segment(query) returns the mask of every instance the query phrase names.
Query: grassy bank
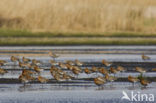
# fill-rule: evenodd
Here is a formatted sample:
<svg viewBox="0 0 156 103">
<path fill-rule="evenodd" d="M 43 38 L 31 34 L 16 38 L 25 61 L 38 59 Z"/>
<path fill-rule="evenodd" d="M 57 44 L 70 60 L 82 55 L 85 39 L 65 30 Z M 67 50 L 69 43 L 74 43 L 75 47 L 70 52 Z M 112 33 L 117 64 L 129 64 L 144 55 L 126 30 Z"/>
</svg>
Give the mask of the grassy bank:
<svg viewBox="0 0 156 103">
<path fill-rule="evenodd" d="M 107 37 L 82 37 L 84 38 L 80 37 L 51 37 L 53 38 L 45 37 L 41 37 L 43 38 L 37 37 L 30 37 L 32 38 L 26 37 L 2 37 L 4 38 L 0 38 L 0 44 L 1 46 L 10 45 L 10 46 L 13 45 L 156 45 L 156 38 L 126 38 L 126 37 L 121 38 L 111 37 L 113 38 Z"/>
<path fill-rule="evenodd" d="M 31 32 L 26 30 L 22 30 L 6 29 L 0 29 L 0 37 L 156 37 L 156 33 L 147 33 L 131 32 L 112 32 L 96 33 L 70 33 L 64 32 L 66 33 L 58 32 L 53 33 L 51 32 Z"/>
<path fill-rule="evenodd" d="M 20 29 L 25 29 L 30 31 L 41 32 L 39 31 L 46 32 L 54 32 L 58 31 L 62 33 L 66 32 L 79 33 L 87 33 L 87 32 L 95 34 L 97 33 L 101 33 L 109 31 L 116 32 L 133 32 L 152 33 L 156 33 L 156 19 L 155 21 L 156 13 L 156 1 L 154 0 L 99 0 L 1 0 L 0 5 L 0 28 L 2 27 Z"/>
</svg>

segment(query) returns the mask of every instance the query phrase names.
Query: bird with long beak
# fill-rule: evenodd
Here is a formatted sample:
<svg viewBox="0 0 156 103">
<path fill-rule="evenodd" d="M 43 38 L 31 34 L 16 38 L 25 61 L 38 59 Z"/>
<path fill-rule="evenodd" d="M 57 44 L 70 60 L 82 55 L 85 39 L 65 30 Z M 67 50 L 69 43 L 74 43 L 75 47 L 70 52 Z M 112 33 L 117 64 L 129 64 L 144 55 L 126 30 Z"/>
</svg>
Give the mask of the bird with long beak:
<svg viewBox="0 0 156 103">
<path fill-rule="evenodd" d="M 136 67 L 135 70 L 140 73 L 145 73 L 146 71 L 144 68 L 140 67 Z"/>
<path fill-rule="evenodd" d="M 133 87 L 134 85 L 134 83 L 139 82 L 139 79 L 135 77 L 132 77 L 130 74 L 128 77 L 128 81 L 132 83 L 133 83 Z"/>
<path fill-rule="evenodd" d="M 77 59 L 76 58 L 75 63 L 77 66 L 82 66 L 84 64 L 82 62 Z"/>
<path fill-rule="evenodd" d="M 142 55 L 142 59 L 145 60 L 150 60 L 150 57 L 143 54 Z"/>
<path fill-rule="evenodd" d="M 106 66 L 107 67 L 111 66 L 112 64 L 112 63 L 107 61 L 103 59 L 102 62 L 102 64 Z"/>
</svg>

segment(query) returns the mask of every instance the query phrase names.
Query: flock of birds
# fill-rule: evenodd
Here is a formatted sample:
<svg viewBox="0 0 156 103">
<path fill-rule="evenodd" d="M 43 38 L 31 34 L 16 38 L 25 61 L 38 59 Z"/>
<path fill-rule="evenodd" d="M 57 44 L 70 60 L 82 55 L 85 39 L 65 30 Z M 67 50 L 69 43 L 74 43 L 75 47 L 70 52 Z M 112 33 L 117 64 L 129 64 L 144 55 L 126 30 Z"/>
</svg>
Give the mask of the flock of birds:
<svg viewBox="0 0 156 103">
<path fill-rule="evenodd" d="M 98 75 L 92 79 L 97 86 L 103 86 L 105 83 L 110 82 L 117 80 L 117 76 L 116 78 L 115 74 L 125 72 L 126 70 L 124 67 L 120 66 L 113 67 L 112 64 L 114 64 L 103 59 L 102 62 L 103 66 L 98 68 L 93 66 L 94 67 L 90 68 L 87 67 L 83 69 L 81 68 L 84 64 L 84 63 L 76 59 L 75 61 L 69 61 L 71 60 L 66 61 L 66 63 L 61 62 L 57 62 L 55 59 L 59 57 L 59 56 L 54 53 L 50 51 L 49 54 L 49 56 L 54 58 L 49 61 L 51 65 L 50 71 L 49 71 L 53 79 L 54 78 L 57 82 L 62 81 L 66 81 L 71 80 L 75 78 L 78 78 L 78 75 L 81 73 L 85 73 L 88 75 L 94 73 L 99 73 L 102 75 Z M 39 66 L 43 64 L 41 61 L 34 59 L 31 60 L 31 59 L 24 57 L 21 59 L 17 57 L 13 56 L 12 55 L 10 59 L 14 64 L 18 63 L 19 67 L 22 69 L 22 73 L 20 74 L 18 79 L 25 85 L 27 83 L 32 82 L 37 80 L 38 81 L 41 83 L 46 83 L 50 80 L 46 78 L 42 76 L 41 77 L 41 72 L 45 71 L 39 67 Z M 128 77 L 128 81 L 132 83 L 133 84 L 139 82 L 141 85 L 146 86 L 150 83 L 148 80 L 147 80 L 142 76 L 138 78 L 139 77 L 134 77 L 130 75 Z M 9 72 L 8 71 L 4 69 L 2 69 L 2 66 L 6 64 L 8 62 L 4 60 L 0 60 L 0 75 L 4 75 Z M 136 67 L 135 70 L 141 74 L 141 75 L 147 71 L 144 68 L 140 67 Z M 142 57 L 143 60 L 148 60 L 151 58 L 143 54 Z M 64 69 L 66 69 L 71 72 L 64 71 Z M 156 70 L 154 69 L 153 69 L 154 71 Z M 112 75 L 113 73 L 114 75 Z"/>
</svg>

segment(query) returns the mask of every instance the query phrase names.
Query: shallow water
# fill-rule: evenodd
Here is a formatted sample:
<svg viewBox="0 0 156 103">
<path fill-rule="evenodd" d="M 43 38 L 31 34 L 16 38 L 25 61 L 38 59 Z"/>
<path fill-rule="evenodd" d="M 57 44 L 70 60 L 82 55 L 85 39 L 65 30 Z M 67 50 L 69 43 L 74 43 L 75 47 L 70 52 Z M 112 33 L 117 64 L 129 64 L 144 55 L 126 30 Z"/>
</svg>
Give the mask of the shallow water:
<svg viewBox="0 0 156 103">
<path fill-rule="evenodd" d="M 156 96 L 156 82 L 153 82 L 145 88 L 141 86 L 138 82 L 134 86 L 128 82 L 120 82 L 106 83 L 103 87 L 99 87 L 95 85 L 93 81 L 85 81 L 81 78 L 92 78 L 96 77 L 102 74 L 94 74 L 86 75 L 85 73 L 81 73 L 78 78 L 68 83 L 63 83 L 65 82 L 59 83 L 53 82 L 46 84 L 34 83 L 26 84 L 26 86 L 23 85 L 25 84 L 19 83 L 6 84 L 2 83 L 0 85 L 0 103 L 47 103 L 51 102 L 56 103 L 109 103 L 132 103 L 126 100 L 121 100 L 122 95 L 122 91 L 126 91 L 128 93 L 134 91 L 142 93 L 152 93 Z M 10 51 L 13 50 L 24 51 L 28 51 L 33 50 L 27 54 L 33 53 L 33 51 L 38 50 L 42 51 L 53 50 L 55 51 L 55 53 L 59 52 L 60 57 L 55 60 L 58 61 L 64 62 L 67 60 L 72 60 L 79 59 L 80 61 L 88 63 L 87 65 L 90 69 L 92 65 L 101 62 L 102 59 L 105 59 L 111 62 L 121 62 L 122 66 L 128 62 L 132 63 L 126 67 L 130 70 L 134 69 L 134 66 L 146 67 L 147 71 L 155 67 L 156 67 L 154 64 L 156 61 L 156 46 L 73 46 L 58 46 L 52 47 L 48 47 L 0 47 L 0 55 L 0 59 L 7 60 L 9 63 L 2 67 L 10 71 L 5 75 L 0 77 L 0 79 L 5 78 L 3 79 L 9 78 L 7 79 L 18 78 L 21 72 L 21 68 L 18 67 L 18 63 L 15 67 L 16 70 L 12 71 L 14 63 L 10 62 L 10 57 L 13 53 L 6 54 L 1 51 L 6 50 Z M 51 68 L 48 61 L 53 59 L 48 56 L 43 56 L 37 57 L 32 55 L 27 58 L 41 60 L 46 65 L 41 67 L 45 69 Z M 116 74 L 116 77 L 126 78 L 128 75 L 137 76 L 140 74 L 132 71 L 128 71 L 124 73 L 120 73 Z M 49 79 L 53 79 L 51 75 L 48 70 L 46 70 L 40 74 Z M 141 54 L 143 53 L 149 54 L 147 55 L 151 57 L 151 60 L 145 61 L 141 59 Z M 149 77 L 156 77 L 156 72 L 149 71 L 143 75 Z M 153 63 L 150 67 L 142 64 L 147 63 Z M 67 52 L 61 54 L 62 51 L 70 51 L 69 53 Z M 138 103 L 146 103 L 144 100 Z M 107 53 L 102 52 L 107 50 Z M 135 61 L 138 63 L 134 65 Z M 100 50 L 100 53 L 96 52 Z"/>
</svg>

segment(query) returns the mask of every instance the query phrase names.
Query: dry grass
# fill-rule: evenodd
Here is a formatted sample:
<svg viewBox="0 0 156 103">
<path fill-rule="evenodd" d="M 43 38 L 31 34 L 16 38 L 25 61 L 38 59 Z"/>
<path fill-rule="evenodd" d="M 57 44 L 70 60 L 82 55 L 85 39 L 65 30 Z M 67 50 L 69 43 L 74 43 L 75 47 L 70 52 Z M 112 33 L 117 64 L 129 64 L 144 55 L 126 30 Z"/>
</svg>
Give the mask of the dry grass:
<svg viewBox="0 0 156 103">
<path fill-rule="evenodd" d="M 154 19 L 156 16 L 156 12 L 155 14 L 156 8 L 156 1 L 154 0 L 1 0 L 0 5 L 0 26 L 1 28 L 5 28 L 24 29 L 32 31 L 57 32 L 66 33 L 66 32 L 75 33 L 93 33 L 114 32 L 133 32 L 152 33 L 156 33 L 156 20 Z"/>
</svg>

